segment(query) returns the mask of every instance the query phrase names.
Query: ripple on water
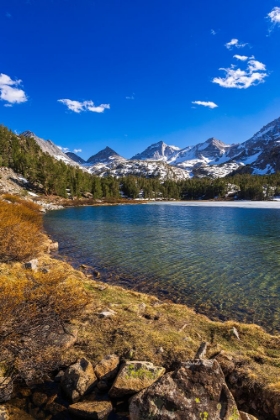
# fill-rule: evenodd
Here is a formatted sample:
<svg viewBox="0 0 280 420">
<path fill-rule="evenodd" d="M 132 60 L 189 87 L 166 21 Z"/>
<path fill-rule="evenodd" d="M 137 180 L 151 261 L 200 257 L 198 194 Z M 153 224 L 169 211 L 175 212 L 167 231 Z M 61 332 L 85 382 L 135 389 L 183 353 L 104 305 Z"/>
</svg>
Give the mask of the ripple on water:
<svg viewBox="0 0 280 420">
<path fill-rule="evenodd" d="M 183 205 L 170 206 L 162 204 L 154 206 L 130 205 L 107 207 L 90 207 L 72 208 L 50 212 L 45 217 L 45 228 L 60 244 L 60 253 L 70 258 L 76 264 L 89 264 L 101 270 L 105 276 L 113 272 L 112 280 L 131 287 L 190 305 L 198 311 L 214 317 L 225 319 L 232 318 L 246 322 L 255 322 L 266 327 L 271 331 L 280 331 L 280 312 L 279 307 L 280 285 L 280 209 L 271 209 L 194 207 Z"/>
</svg>

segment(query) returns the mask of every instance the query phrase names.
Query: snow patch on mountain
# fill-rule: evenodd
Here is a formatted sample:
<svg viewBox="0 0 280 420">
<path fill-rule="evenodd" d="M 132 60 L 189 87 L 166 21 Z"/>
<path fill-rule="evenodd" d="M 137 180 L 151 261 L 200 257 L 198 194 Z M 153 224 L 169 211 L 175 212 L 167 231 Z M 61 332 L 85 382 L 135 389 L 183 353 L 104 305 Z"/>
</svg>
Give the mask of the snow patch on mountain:
<svg viewBox="0 0 280 420">
<path fill-rule="evenodd" d="M 52 141 L 48 140 L 45 140 L 39 137 L 32 132 L 30 131 L 25 131 L 20 135 L 29 138 L 33 138 L 42 150 L 43 152 L 47 153 L 53 157 L 57 160 L 60 160 L 69 165 L 76 166 L 80 166 L 70 158 L 64 153 L 63 153 L 59 147 L 55 145 Z"/>
<path fill-rule="evenodd" d="M 168 161 L 171 156 L 176 152 L 180 150 L 180 148 L 175 146 L 170 146 L 165 143 L 161 141 L 160 142 L 153 144 L 147 148 L 141 153 L 139 153 L 132 157 L 131 160 L 149 160 L 164 161 Z"/>
</svg>

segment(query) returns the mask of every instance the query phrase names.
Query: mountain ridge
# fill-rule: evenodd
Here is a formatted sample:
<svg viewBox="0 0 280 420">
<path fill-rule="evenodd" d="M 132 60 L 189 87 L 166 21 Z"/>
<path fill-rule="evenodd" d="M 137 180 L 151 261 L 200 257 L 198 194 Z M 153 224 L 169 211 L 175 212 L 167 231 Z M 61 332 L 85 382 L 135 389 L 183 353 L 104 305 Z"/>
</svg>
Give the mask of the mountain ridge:
<svg viewBox="0 0 280 420">
<path fill-rule="evenodd" d="M 30 131 L 26 131 L 21 135 L 33 137 L 41 148 L 51 154 L 57 159 L 72 165 L 77 165 L 92 174 L 103 176 L 111 175 L 117 177 L 131 174 L 148 177 L 158 176 L 162 179 L 185 179 L 193 177 L 209 177 L 216 178 L 223 177 L 237 171 L 245 170 L 253 174 L 270 174 L 280 170 L 280 122 L 280 117 L 264 126 L 249 139 L 239 144 L 227 144 L 212 136 L 204 142 L 182 148 L 168 145 L 162 141 L 154 143 L 141 152 L 128 159 L 121 156 L 108 146 L 93 155 L 86 161 L 72 152 L 63 153 L 56 145 L 49 140 L 43 140 Z"/>
</svg>

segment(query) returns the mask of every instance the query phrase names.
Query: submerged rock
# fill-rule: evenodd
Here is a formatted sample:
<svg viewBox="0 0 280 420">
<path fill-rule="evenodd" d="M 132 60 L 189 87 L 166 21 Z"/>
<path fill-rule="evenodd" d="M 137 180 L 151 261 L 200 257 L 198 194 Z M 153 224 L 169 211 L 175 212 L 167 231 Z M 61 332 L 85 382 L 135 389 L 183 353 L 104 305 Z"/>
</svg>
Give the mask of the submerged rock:
<svg viewBox="0 0 280 420">
<path fill-rule="evenodd" d="M 173 372 L 167 373 L 154 384 L 133 397 L 129 406 L 131 420 L 145 420 L 149 418 L 153 418 L 153 420 L 195 420 L 199 419 L 204 420 L 241 420 L 235 401 L 226 384 L 224 376 L 219 364 L 216 360 L 197 360 L 184 363 L 182 363 L 180 368 Z"/>
<path fill-rule="evenodd" d="M 131 395 L 136 393 L 151 385 L 166 372 L 163 367 L 154 366 L 152 363 L 143 361 L 130 361 L 123 364 L 113 385 L 109 392 L 110 397 L 114 398 L 118 398 L 122 397 L 126 395 Z"/>
</svg>

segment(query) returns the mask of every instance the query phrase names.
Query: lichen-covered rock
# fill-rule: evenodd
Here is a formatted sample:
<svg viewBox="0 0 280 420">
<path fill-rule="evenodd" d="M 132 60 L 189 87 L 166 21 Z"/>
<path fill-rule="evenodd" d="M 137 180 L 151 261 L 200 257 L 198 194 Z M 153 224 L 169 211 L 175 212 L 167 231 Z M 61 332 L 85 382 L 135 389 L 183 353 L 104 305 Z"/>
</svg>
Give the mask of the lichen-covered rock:
<svg viewBox="0 0 280 420">
<path fill-rule="evenodd" d="M 85 401 L 83 402 L 79 402 L 70 406 L 69 409 L 70 413 L 83 419 L 105 420 L 111 412 L 113 408 L 111 402 L 107 401 Z"/>
<path fill-rule="evenodd" d="M 86 359 L 82 358 L 72 365 L 65 371 L 64 375 L 61 379 L 61 385 L 64 392 L 66 396 L 74 402 L 78 401 L 82 396 L 94 386 L 97 382 L 97 378 L 94 372 L 92 364 Z"/>
<path fill-rule="evenodd" d="M 118 370 L 118 368 L 120 361 L 119 357 L 117 355 L 113 354 L 114 355 L 109 355 L 107 356 L 103 359 L 96 365 L 94 370 L 96 375 L 99 380 L 103 380 L 107 381 L 108 380 L 112 380 L 116 377 Z"/>
<path fill-rule="evenodd" d="M 173 372 L 167 373 L 154 384 L 133 397 L 129 406 L 131 420 L 144 420 L 151 418 L 154 420 L 212 420 L 241 420 L 235 401 L 226 384 L 222 370 L 216 360 L 197 360 L 184 363 L 182 363 L 180 368 Z"/>
<path fill-rule="evenodd" d="M 144 361 L 129 361 L 124 363 L 121 368 L 115 381 L 109 392 L 110 397 L 114 398 L 118 398 L 127 395 L 131 395 L 138 392 L 151 385 L 166 372 L 163 367 L 154 366 L 152 363 Z"/>
<path fill-rule="evenodd" d="M 0 376 L 0 403 L 5 402 L 10 400 L 12 395 L 13 389 L 13 382 L 11 378 L 9 377 L 4 377 Z"/>
</svg>

